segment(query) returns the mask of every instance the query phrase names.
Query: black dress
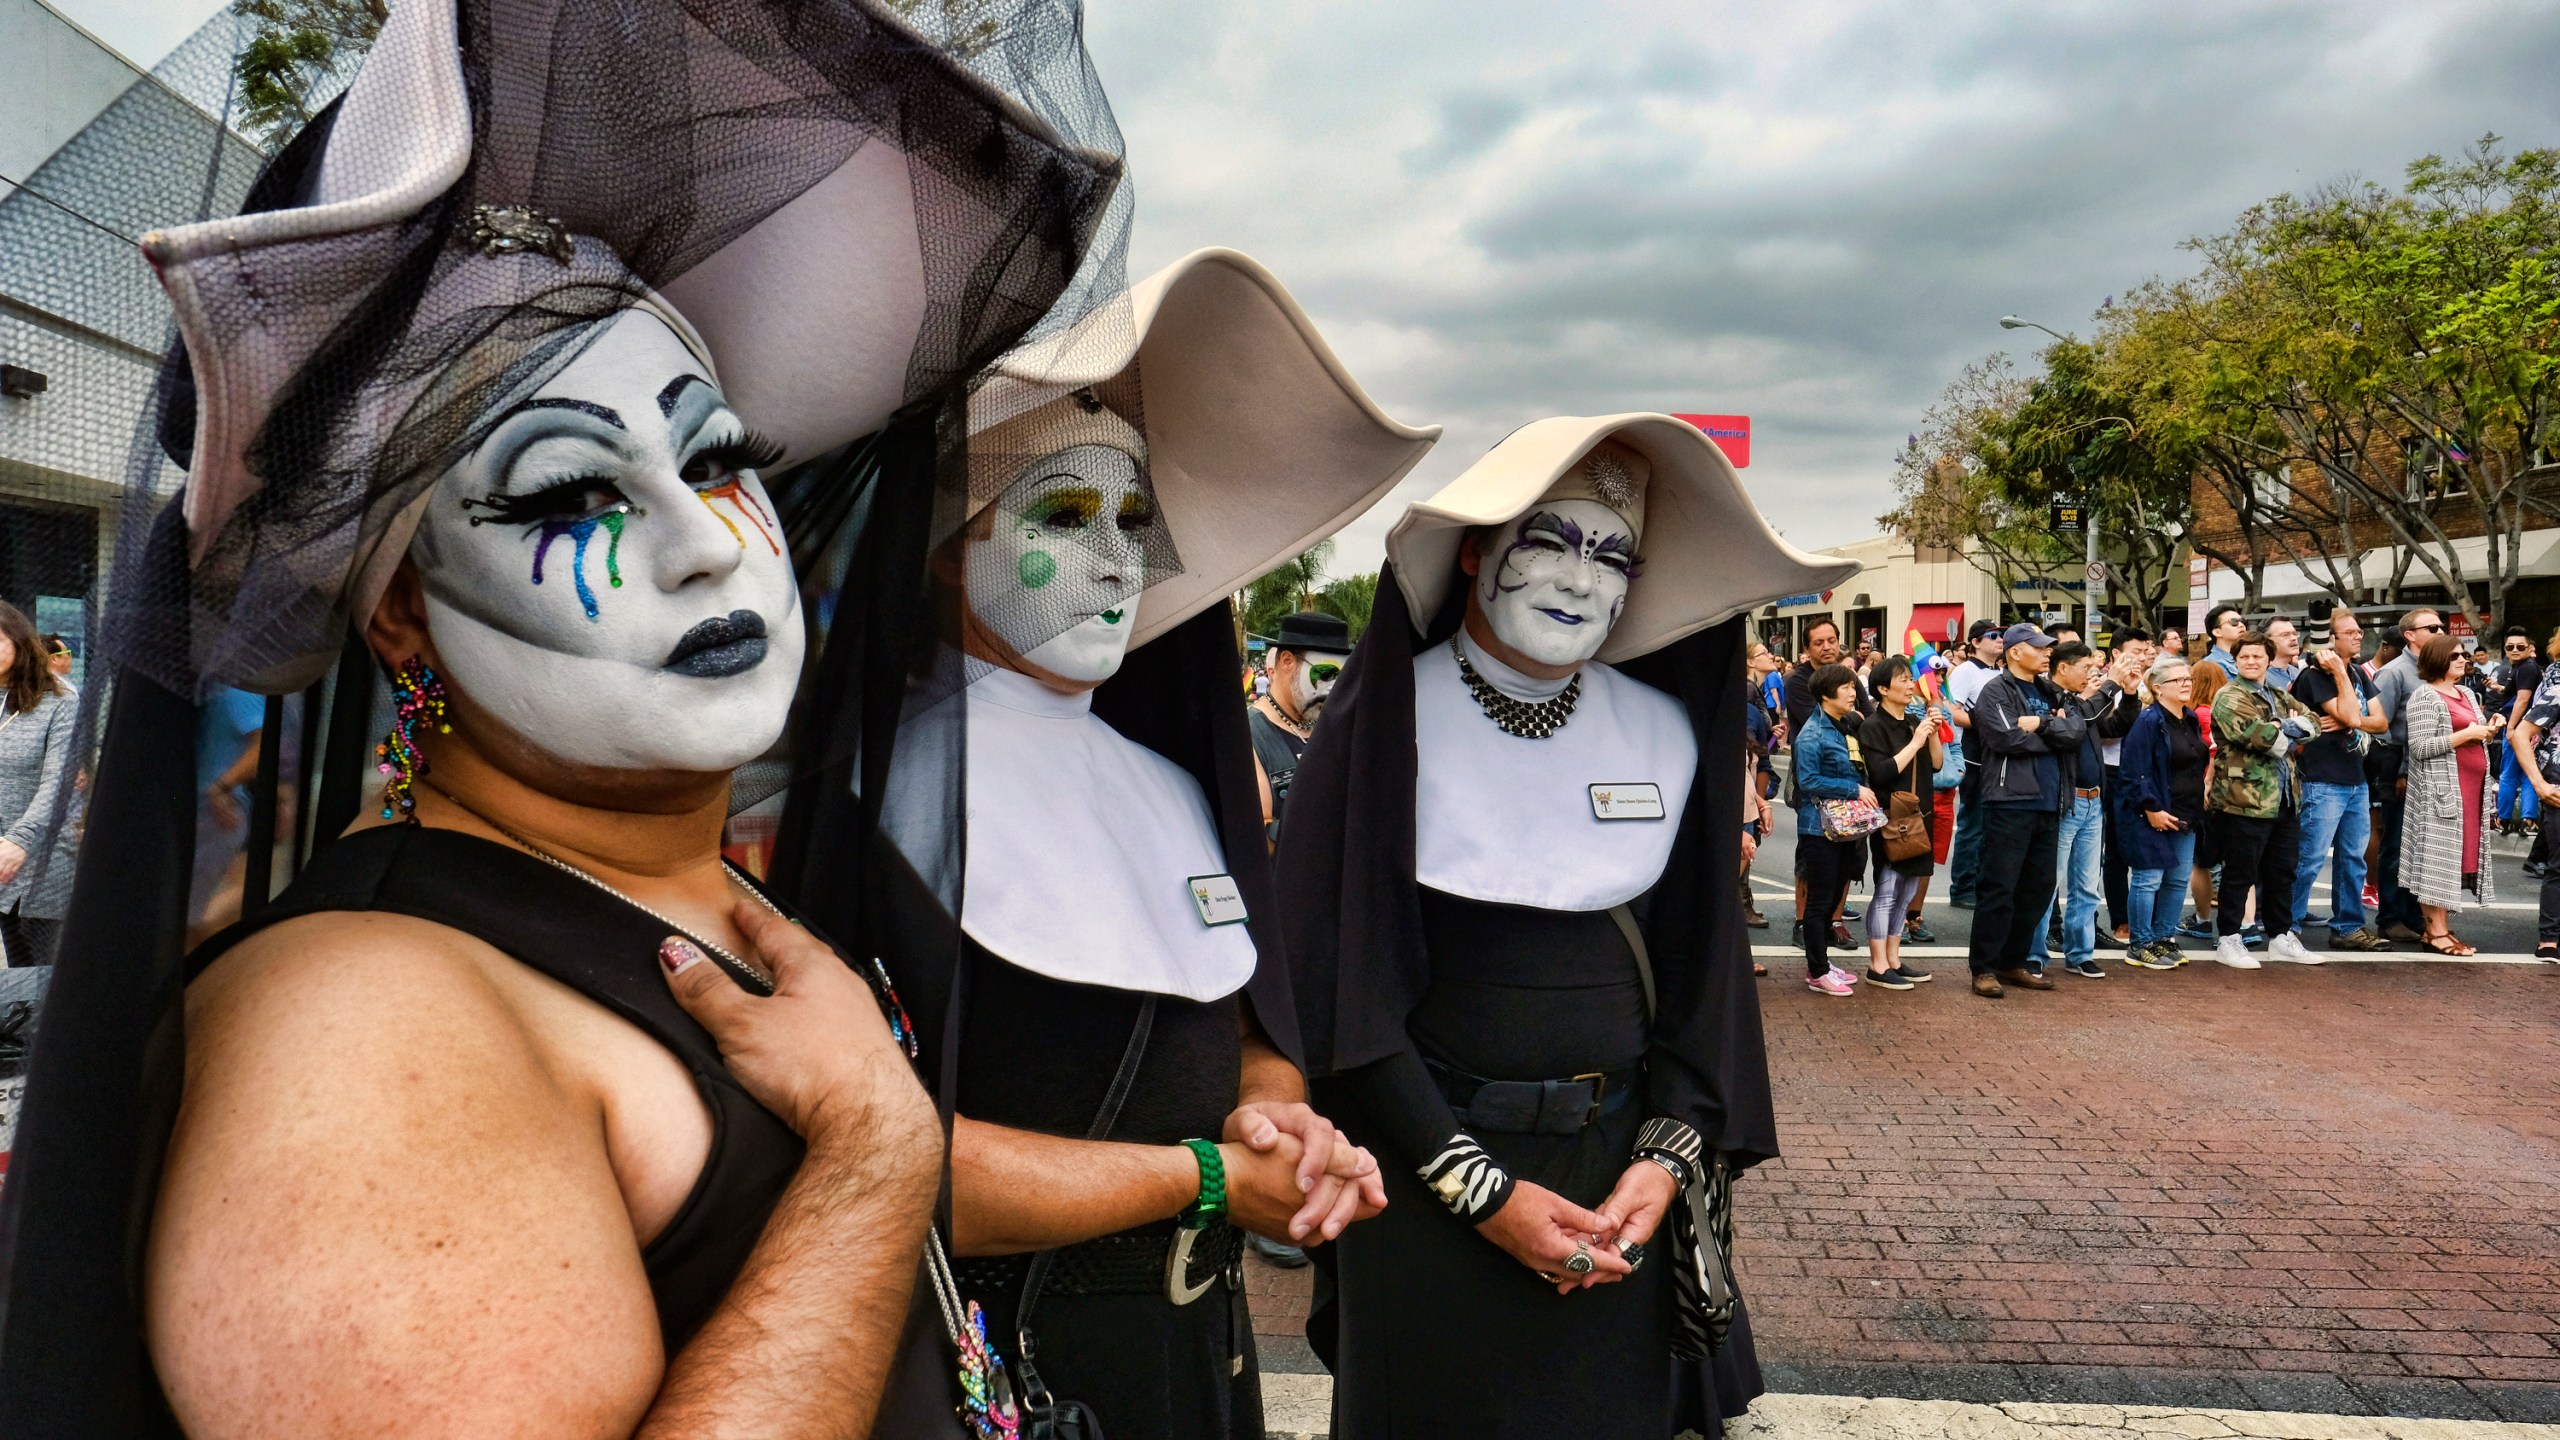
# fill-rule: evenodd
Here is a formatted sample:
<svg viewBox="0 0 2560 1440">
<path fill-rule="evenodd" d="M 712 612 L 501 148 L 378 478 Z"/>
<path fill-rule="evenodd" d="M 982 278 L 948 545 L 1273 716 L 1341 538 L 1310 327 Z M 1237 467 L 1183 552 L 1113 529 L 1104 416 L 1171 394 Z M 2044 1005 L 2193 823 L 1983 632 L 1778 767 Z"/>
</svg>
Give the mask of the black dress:
<svg viewBox="0 0 2560 1440">
<path fill-rule="evenodd" d="M 1195 1251 L 1194 1282 L 1208 1278 L 1212 1240 L 1225 1267 L 1213 1288 L 1189 1305 L 1175 1306 L 1165 1292 L 1163 1258 L 1175 1226 L 1167 1219 L 1059 1251 L 1032 1315 L 1036 1368 L 1053 1395 L 1091 1406 L 1110 1440 L 1263 1440 L 1259 1383 L 1231 1228 L 1217 1226 Z M 984 1123 L 1081 1140 L 1096 1118 L 1146 997 L 1136 992 L 1055 980 L 1010 964 L 968 939 L 964 944 L 967 979 L 957 1090 L 958 1113 Z M 1236 1102 L 1241 1056 L 1238 1002 L 1232 997 L 1206 1003 L 1159 995 L 1144 1054 L 1109 1140 L 1169 1146 L 1191 1138 L 1215 1139 Z M 986 1310 L 990 1337 L 1008 1358 L 1015 1353 L 1015 1317 L 1029 1258 L 1017 1255 L 954 1260 L 962 1292 Z M 938 1073 L 950 995 L 949 977 L 926 970 L 898 981 L 924 1044 L 927 1073 Z"/>
<path fill-rule="evenodd" d="M 1325 1095 L 1343 1108 L 1342 1124 L 1378 1150 L 1391 1202 L 1383 1215 L 1350 1228 L 1337 1244 L 1339 1334 L 1334 1423 L 1337 1440 L 1454 1436 L 1477 1440 L 1668 1436 L 1685 1427 L 1717 1430 L 1703 1416 L 1739 1413 L 1761 1386 L 1745 1329 L 1708 1365 L 1663 1364 L 1671 1343 L 1674 1300 L 1668 1266 L 1658 1258 L 1626 1280 L 1563 1296 L 1447 1210 L 1423 1187 L 1416 1170 L 1452 1132 L 1465 1127 L 1517 1180 L 1535 1182 L 1586 1208 L 1603 1202 L 1626 1170 L 1644 1113 L 1641 1084 L 1626 1088 L 1635 1099 L 1571 1135 L 1505 1133 L 1459 1123 L 1426 1061 L 1475 1077 L 1529 1081 L 1635 1070 L 1643 1064 L 1649 1036 L 1643 989 L 1633 954 L 1608 912 L 1558 912 L 1468 900 L 1425 888 L 1420 892 L 1432 979 L 1408 1026 L 1414 1049 L 1328 1081 Z"/>
<path fill-rule="evenodd" d="M 675 1217 L 641 1252 L 669 1358 L 673 1358 L 723 1300 L 803 1158 L 804 1144 L 781 1120 L 748 1096 L 729 1074 L 709 1033 L 678 1005 L 660 973 L 657 952 L 668 926 L 638 908 L 514 848 L 450 830 L 399 824 L 353 832 L 320 851 L 273 905 L 208 940 L 189 957 L 190 980 L 254 933 L 288 918 L 323 912 L 378 912 L 413 916 L 471 935 L 638 1026 L 685 1064 L 713 1117 L 713 1139 L 701 1173 Z"/>
</svg>

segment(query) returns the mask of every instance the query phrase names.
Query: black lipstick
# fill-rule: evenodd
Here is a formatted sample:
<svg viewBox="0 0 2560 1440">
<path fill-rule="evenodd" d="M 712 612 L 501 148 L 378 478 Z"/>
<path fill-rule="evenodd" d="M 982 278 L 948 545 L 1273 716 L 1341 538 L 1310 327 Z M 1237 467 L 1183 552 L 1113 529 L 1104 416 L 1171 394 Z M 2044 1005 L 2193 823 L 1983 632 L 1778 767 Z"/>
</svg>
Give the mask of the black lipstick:
<svg viewBox="0 0 2560 1440">
<path fill-rule="evenodd" d="M 739 674 L 760 664 L 767 654 L 766 623 L 758 612 L 743 609 L 697 624 L 678 641 L 663 667 L 673 672 L 697 678 L 720 678 Z"/>
</svg>

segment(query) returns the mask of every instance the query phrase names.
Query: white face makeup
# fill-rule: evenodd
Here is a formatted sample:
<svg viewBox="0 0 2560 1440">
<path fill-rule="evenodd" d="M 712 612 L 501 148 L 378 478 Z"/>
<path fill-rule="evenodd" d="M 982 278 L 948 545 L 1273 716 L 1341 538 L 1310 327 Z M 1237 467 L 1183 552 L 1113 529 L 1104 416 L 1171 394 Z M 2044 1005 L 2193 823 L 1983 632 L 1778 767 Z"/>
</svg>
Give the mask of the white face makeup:
<svg viewBox="0 0 2560 1440">
<path fill-rule="evenodd" d="M 1338 679 L 1340 669 L 1348 657 L 1337 653 L 1307 651 L 1297 653 L 1298 663 L 1293 670 L 1291 701 L 1297 714 L 1304 720 L 1311 721 L 1330 693 Z M 1325 668 L 1326 673 L 1319 679 L 1318 668 Z"/>
<path fill-rule="evenodd" d="M 1539 503 L 1497 532 L 1482 554 L 1476 583 L 1479 597 L 1495 635 L 1526 657 L 1546 666 L 1576 666 L 1595 656 L 1621 612 L 1636 569 L 1636 537 L 1626 520 L 1598 500 L 1562 499 Z"/>
<path fill-rule="evenodd" d="M 796 584 L 777 520 L 754 469 L 777 458 L 729 408 L 701 365 L 656 315 L 632 310 L 611 321 L 574 362 L 497 423 L 478 448 L 439 479 L 411 552 L 423 578 L 429 627 L 444 672 L 465 703 L 540 750 L 574 764 L 624 770 L 729 771 L 764 752 L 780 734 L 800 672 L 803 642 Z"/>
<path fill-rule="evenodd" d="M 967 546 L 965 581 L 973 613 L 1031 667 L 1078 687 L 1089 687 L 1115 674 L 1127 652 L 1146 575 L 1144 542 L 1155 521 L 1154 501 L 1141 484 L 1137 461 L 1116 447 L 1084 443 L 1031 464 L 989 507 L 990 533 Z"/>
</svg>

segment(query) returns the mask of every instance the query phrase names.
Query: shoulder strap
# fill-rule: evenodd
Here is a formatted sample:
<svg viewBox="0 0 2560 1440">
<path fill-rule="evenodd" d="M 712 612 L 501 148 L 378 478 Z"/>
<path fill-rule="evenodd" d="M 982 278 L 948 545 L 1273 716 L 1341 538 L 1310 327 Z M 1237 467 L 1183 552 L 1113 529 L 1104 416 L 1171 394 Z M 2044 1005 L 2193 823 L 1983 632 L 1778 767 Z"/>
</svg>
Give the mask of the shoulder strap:
<svg viewBox="0 0 2560 1440">
<path fill-rule="evenodd" d="M 1127 1097 L 1146 1050 L 1159 998 L 1150 993 L 1144 998 L 1117 1069 L 1085 1138 L 1089 1141 L 1106 1140 Z M 1018 1356 L 1027 1362 L 1033 1350 L 1028 1329 L 1031 1316 L 1056 1253 L 1055 1249 L 1036 1253 L 1026 1271 L 1023 1296 L 1016 1310 Z"/>
<path fill-rule="evenodd" d="M 1646 942 L 1628 904 L 1612 906 L 1608 913 L 1633 951 L 1644 993 L 1649 1023 L 1658 1012 L 1656 986 Z"/>
</svg>

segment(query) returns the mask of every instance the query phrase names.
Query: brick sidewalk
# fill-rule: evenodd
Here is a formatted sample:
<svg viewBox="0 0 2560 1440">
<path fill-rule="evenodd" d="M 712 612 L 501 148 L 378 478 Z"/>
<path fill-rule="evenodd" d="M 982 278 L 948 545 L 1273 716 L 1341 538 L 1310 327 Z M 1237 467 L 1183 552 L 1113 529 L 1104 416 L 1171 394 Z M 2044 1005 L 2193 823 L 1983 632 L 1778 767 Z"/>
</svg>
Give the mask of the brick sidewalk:
<svg viewBox="0 0 2560 1440">
<path fill-rule="evenodd" d="M 2560 1421 L 2560 969 L 2374 965 L 2134 973 L 1986 1003 L 1963 991 L 1961 963 L 1918 991 L 1832 1000 L 1771 979 L 1762 993 L 1785 1157 L 1743 1181 L 1737 1223 L 1742 1270 L 1772 1390 L 1988 1401 L 2080 1401 L 2542 1421 Z M 1247 1269 L 1270 1368 L 1298 1368 L 1306 1276 L 1253 1263 Z"/>
<path fill-rule="evenodd" d="M 1968 994 L 1959 962 L 1916 992 L 1831 999 L 1773 979 L 1762 992 L 1785 1157 L 1743 1182 L 1737 1224 L 1742 1273 L 1773 1389 L 1974 1399 L 2081 1399 L 2550 1421 L 2560 1408 L 2560 970 L 2386 965 L 2131 973 L 1988 1003 Z"/>
</svg>

